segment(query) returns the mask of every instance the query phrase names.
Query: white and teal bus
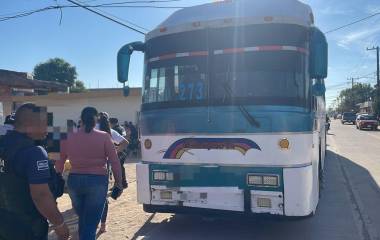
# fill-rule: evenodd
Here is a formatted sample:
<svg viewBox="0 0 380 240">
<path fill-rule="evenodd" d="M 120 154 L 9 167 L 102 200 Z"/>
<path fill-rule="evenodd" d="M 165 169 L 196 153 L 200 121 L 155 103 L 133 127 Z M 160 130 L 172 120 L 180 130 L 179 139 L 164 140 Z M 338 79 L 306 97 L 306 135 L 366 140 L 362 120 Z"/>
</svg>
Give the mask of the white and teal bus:
<svg viewBox="0 0 380 240">
<path fill-rule="evenodd" d="M 118 77 L 120 82 L 127 83 L 130 57 L 134 51 L 144 52 L 145 58 L 140 125 L 142 160 L 137 166 L 137 192 L 138 200 L 147 212 L 209 212 L 262 213 L 287 216 L 306 216 L 314 214 L 318 204 L 324 165 L 326 142 L 324 93 L 325 89 L 324 80 L 327 76 L 327 43 L 324 34 L 314 26 L 314 17 L 310 7 L 296 0 L 237 0 L 220 2 L 186 8 L 176 12 L 146 36 L 145 42 L 133 42 L 122 47 L 118 54 Z"/>
</svg>

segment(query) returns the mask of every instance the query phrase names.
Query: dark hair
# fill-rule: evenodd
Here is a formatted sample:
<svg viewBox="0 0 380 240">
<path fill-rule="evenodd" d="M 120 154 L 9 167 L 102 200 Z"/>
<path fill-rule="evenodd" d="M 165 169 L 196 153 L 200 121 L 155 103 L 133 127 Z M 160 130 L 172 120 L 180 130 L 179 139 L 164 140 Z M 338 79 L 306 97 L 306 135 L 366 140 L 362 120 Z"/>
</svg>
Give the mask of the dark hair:
<svg viewBox="0 0 380 240">
<path fill-rule="evenodd" d="M 110 118 L 109 120 L 111 124 L 115 124 L 115 125 L 119 123 L 117 118 Z"/>
<path fill-rule="evenodd" d="M 84 128 L 86 133 L 90 133 L 93 129 L 95 127 L 96 123 L 95 117 L 98 115 L 98 111 L 95 108 L 91 107 L 86 107 L 82 110 L 81 117 L 82 125 Z"/>
<path fill-rule="evenodd" d="M 99 130 L 106 132 L 110 134 L 111 134 L 111 131 L 109 118 L 107 113 L 103 112 L 100 112 L 102 113 L 99 113 L 99 117 L 98 121 L 99 125 Z"/>
<path fill-rule="evenodd" d="M 32 103 L 25 103 L 18 107 L 14 115 L 14 125 L 19 126 L 23 125 L 25 122 L 25 114 L 28 112 L 26 111 L 31 111 L 35 113 L 39 113 L 45 111 L 46 113 L 46 109 L 38 106 Z"/>
</svg>

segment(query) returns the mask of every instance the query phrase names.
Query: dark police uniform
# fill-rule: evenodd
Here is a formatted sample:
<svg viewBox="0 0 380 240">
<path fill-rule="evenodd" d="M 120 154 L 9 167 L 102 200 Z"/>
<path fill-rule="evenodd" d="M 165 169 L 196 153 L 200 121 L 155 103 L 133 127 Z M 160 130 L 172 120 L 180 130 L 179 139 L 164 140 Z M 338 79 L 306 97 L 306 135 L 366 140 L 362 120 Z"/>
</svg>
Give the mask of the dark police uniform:
<svg viewBox="0 0 380 240">
<path fill-rule="evenodd" d="M 51 179 L 51 173 L 49 167 L 49 160 L 46 152 L 41 146 L 35 146 L 33 140 L 23 134 L 16 131 L 9 131 L 6 135 L 0 139 L 0 240 L 38 240 L 47 239 L 48 227 L 47 220 L 39 213 L 34 204 L 30 195 L 29 184 L 48 184 Z"/>
</svg>

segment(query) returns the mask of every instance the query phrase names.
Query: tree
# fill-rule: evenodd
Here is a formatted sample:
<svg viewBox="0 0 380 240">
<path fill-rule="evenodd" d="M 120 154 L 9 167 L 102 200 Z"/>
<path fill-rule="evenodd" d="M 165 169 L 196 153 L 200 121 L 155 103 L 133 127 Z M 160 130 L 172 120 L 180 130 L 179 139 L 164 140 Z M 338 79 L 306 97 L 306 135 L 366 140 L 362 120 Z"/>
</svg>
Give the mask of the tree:
<svg viewBox="0 0 380 240">
<path fill-rule="evenodd" d="M 339 104 L 337 110 L 339 112 L 344 112 L 357 111 L 360 109 L 359 108 L 358 104 L 367 101 L 369 101 L 373 95 L 373 87 L 369 84 L 357 83 L 351 88 L 343 90 L 340 93 L 338 99 Z"/>
<path fill-rule="evenodd" d="M 64 60 L 65 59 L 57 58 L 52 58 L 54 59 L 50 59 L 45 62 L 36 65 L 34 69 L 34 77 L 39 80 L 52 81 L 54 81 L 67 84 L 69 86 L 73 86 L 75 82 L 77 75 L 76 68 L 69 63 Z"/>
<path fill-rule="evenodd" d="M 77 80 L 73 83 L 75 84 L 71 87 L 70 88 L 70 92 L 73 93 L 78 93 L 86 91 L 86 88 L 83 82 L 79 80 Z"/>
</svg>

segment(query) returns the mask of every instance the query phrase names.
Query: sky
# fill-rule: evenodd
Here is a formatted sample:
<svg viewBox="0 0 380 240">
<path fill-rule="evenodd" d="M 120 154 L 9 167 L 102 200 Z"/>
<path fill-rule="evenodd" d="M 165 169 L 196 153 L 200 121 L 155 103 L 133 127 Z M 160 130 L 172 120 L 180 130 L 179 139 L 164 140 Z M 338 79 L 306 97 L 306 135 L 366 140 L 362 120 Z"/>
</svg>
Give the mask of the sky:
<svg viewBox="0 0 380 240">
<path fill-rule="evenodd" d="M 124 44 L 135 41 L 143 41 L 144 37 L 140 34 L 102 18 L 81 8 L 71 8 L 63 9 L 61 23 L 59 10 L 51 10 L 25 17 L 6 21 L 0 21 L 0 69 L 5 69 L 24 72 L 32 72 L 35 65 L 55 57 L 61 57 L 77 68 L 78 79 L 83 81 L 88 88 L 98 88 L 119 87 L 116 76 L 116 53 Z M 371 78 L 361 78 L 360 82 L 375 84 L 376 82 L 374 73 L 376 69 L 376 51 L 366 51 L 367 47 L 380 45 L 380 15 L 365 21 L 327 35 L 329 46 L 329 76 L 326 81 L 327 89 L 327 103 L 331 106 L 339 91 L 350 86 L 351 82 L 347 78 L 354 77 L 368 76 Z M 380 0 L 301 0 L 311 6 L 315 14 L 316 25 L 324 32 L 380 11 Z M 120 18 L 151 30 L 168 17 L 176 9 L 128 8 L 108 8 L 104 11 Z M 0 5 L 0 18 L 11 13 L 41 8 L 58 4 L 63 5 L 70 4 L 65 0 L 1 0 Z M 143 67 L 143 55 L 138 53 L 132 55 L 130 70 L 130 86 L 134 87 L 141 86 Z M 172 3 L 162 3 L 153 5 L 168 6 L 191 6 L 214 1 L 211 0 L 183 0 Z M 88 4 L 119 2 L 122 0 L 87 0 Z"/>
</svg>

